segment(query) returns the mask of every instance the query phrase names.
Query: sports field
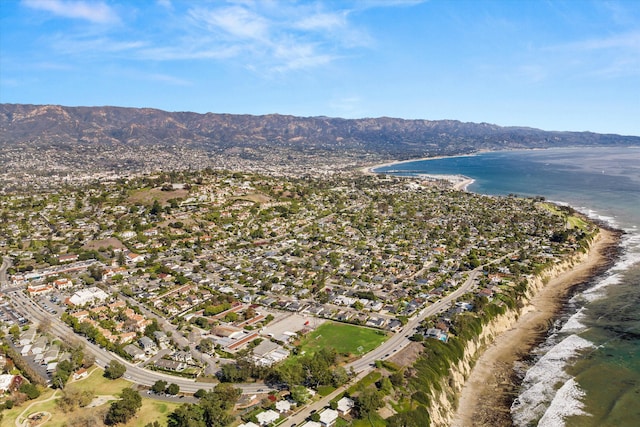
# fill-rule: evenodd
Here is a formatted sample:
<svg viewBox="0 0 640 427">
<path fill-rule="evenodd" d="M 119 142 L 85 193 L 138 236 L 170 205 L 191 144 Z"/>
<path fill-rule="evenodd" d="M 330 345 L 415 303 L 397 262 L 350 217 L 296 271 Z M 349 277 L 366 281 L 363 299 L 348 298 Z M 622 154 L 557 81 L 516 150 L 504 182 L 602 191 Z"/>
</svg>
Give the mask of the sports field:
<svg viewBox="0 0 640 427">
<path fill-rule="evenodd" d="M 303 338 L 300 344 L 300 353 L 313 354 L 317 349 L 332 347 L 340 354 L 345 354 L 360 355 L 368 352 L 375 348 L 387 339 L 387 335 L 384 331 L 347 324 L 332 322 L 325 322 L 312 332 Z"/>
</svg>

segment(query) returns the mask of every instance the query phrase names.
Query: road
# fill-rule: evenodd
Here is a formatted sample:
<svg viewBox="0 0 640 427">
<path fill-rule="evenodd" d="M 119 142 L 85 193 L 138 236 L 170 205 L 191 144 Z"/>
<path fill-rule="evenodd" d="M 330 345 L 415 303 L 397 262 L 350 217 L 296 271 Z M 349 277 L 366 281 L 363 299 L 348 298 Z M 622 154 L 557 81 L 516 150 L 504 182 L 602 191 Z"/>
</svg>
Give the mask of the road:
<svg viewBox="0 0 640 427">
<path fill-rule="evenodd" d="M 25 313 L 31 321 L 49 323 L 49 331 L 53 334 L 60 337 L 69 337 L 73 340 L 83 342 L 86 351 L 95 356 L 96 364 L 104 368 L 114 359 L 125 365 L 127 369 L 124 378 L 139 385 L 151 387 L 158 379 L 177 384 L 182 392 L 193 393 L 200 389 L 212 389 L 216 383 L 197 382 L 191 379 L 183 378 L 145 369 L 101 348 L 78 335 L 56 316 L 51 315 L 23 293 L 22 288 L 10 288 L 5 291 L 11 298 Z M 346 365 L 345 369 L 349 371 L 353 370 L 358 374 L 351 381 L 358 381 L 375 369 L 375 361 L 389 358 L 409 345 L 411 336 L 422 321 L 426 318 L 448 309 L 451 302 L 468 292 L 474 287 L 475 281 L 483 270 L 484 266 L 495 263 L 512 254 L 508 254 L 470 271 L 464 283 L 451 293 L 430 306 L 425 308 L 413 318 L 398 332 L 378 347 L 357 360 Z M 305 407 L 295 414 L 289 417 L 282 425 L 288 427 L 301 423 L 314 411 L 320 410 L 347 387 L 346 385 L 339 388 L 332 393 Z M 262 383 L 252 384 L 234 384 L 234 386 L 240 388 L 244 394 L 256 394 L 275 390 Z M 168 324 L 162 319 L 162 327 L 167 327 L 175 333 L 173 325 Z M 181 337 L 179 344 L 186 344 L 186 339 L 178 333 L 174 337 Z M 143 311 L 148 312 L 144 307 L 140 307 Z"/>
<path fill-rule="evenodd" d="M 9 282 L 8 281 L 7 272 L 8 268 L 10 268 L 12 264 L 12 260 L 10 257 L 6 256 L 3 259 L 2 265 L 0 267 L 0 287 L 8 286 Z"/>
<path fill-rule="evenodd" d="M 205 365 L 205 375 L 213 375 L 218 370 L 217 366 L 218 360 L 205 353 L 200 352 L 174 325 L 164 318 L 151 311 L 134 299 L 120 294 L 120 297 L 133 306 L 137 306 L 145 316 L 150 319 L 156 319 L 162 330 L 170 334 L 172 339 L 178 348 L 189 348 L 193 359 L 197 360 Z"/>
<path fill-rule="evenodd" d="M 191 379 L 174 376 L 155 371 L 147 370 L 120 357 L 90 342 L 85 338 L 74 333 L 72 329 L 58 318 L 45 311 L 37 304 L 23 293 L 22 289 L 13 288 L 7 292 L 13 301 L 25 314 L 31 321 L 39 323 L 44 322 L 49 324 L 48 329 L 53 335 L 70 340 L 84 343 L 85 351 L 93 355 L 97 365 L 103 368 L 109 365 L 111 360 L 116 360 L 125 365 L 127 369 L 124 378 L 139 385 L 151 387 L 157 380 L 163 380 L 170 384 L 174 383 L 179 386 L 181 392 L 193 393 L 200 389 L 211 389 L 218 383 L 197 382 Z M 268 386 L 261 383 L 253 384 L 235 384 L 234 386 L 240 388 L 244 394 L 257 394 L 259 389 L 263 392 L 273 390 Z"/>
<path fill-rule="evenodd" d="M 413 318 L 397 333 L 378 347 L 366 354 L 360 359 L 344 366 L 348 372 L 352 369 L 357 373 L 356 382 L 363 378 L 368 374 L 375 369 L 375 361 L 389 358 L 398 351 L 402 351 L 411 342 L 409 338 L 415 331 L 418 325 L 426 318 L 448 309 L 451 302 L 468 292 L 473 288 L 476 278 L 481 274 L 483 267 L 481 266 L 471 271 L 464 283 L 451 293 L 435 303 L 421 311 L 418 315 Z M 305 419 L 311 415 L 312 411 L 317 411 L 329 405 L 327 404 L 347 388 L 347 385 L 339 388 L 330 394 L 303 408 L 302 410 L 291 416 L 281 426 L 288 427 L 302 423 Z"/>
</svg>

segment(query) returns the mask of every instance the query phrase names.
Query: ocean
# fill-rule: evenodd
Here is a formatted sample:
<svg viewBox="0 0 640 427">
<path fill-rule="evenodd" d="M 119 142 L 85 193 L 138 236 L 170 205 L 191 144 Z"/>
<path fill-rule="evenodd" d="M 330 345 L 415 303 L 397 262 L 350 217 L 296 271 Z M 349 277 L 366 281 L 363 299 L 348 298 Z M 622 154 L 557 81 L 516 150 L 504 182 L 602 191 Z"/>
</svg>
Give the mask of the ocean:
<svg viewBox="0 0 640 427">
<path fill-rule="evenodd" d="M 511 407 L 512 420 L 515 426 L 575 427 L 640 426 L 640 147 L 581 148 L 523 150 L 481 153 L 476 155 L 407 162 L 376 168 L 375 172 L 406 176 L 435 175 L 463 175 L 475 181 L 466 188 L 472 192 L 495 195 L 543 196 L 548 200 L 569 205 L 591 217 L 623 231 L 620 255 L 608 270 L 577 288 L 544 340 L 526 359 L 514 367 L 523 381 Z"/>
</svg>

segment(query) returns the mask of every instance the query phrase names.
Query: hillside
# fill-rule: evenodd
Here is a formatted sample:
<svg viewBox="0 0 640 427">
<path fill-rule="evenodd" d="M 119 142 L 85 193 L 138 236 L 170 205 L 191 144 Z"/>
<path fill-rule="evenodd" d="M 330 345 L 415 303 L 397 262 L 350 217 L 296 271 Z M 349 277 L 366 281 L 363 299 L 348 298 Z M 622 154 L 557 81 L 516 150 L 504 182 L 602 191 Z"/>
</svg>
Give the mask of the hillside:
<svg viewBox="0 0 640 427">
<path fill-rule="evenodd" d="M 145 108 L 97 107 L 68 107 L 49 105 L 0 104 L 0 168 L 5 171 L 1 178 L 3 182 L 22 176 L 72 177 L 99 172 L 133 173 L 165 169 L 214 167 L 251 169 L 258 168 L 269 173 L 296 173 L 321 169 L 329 171 L 385 160 L 460 154 L 484 150 L 573 146 L 640 145 L 640 137 L 596 134 L 589 132 L 554 132 L 522 127 L 505 127 L 484 123 L 465 123 L 453 120 L 407 120 L 385 117 L 379 118 L 347 119 L 323 117 L 299 117 L 273 114 L 261 116 L 182 112 L 170 112 Z"/>
</svg>

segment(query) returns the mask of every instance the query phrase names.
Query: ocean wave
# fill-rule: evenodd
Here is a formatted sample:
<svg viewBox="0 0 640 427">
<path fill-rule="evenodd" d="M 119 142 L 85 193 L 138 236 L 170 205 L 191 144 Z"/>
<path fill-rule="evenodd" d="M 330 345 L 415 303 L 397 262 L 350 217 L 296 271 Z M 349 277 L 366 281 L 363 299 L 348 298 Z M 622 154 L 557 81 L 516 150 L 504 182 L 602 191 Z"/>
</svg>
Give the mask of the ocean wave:
<svg viewBox="0 0 640 427">
<path fill-rule="evenodd" d="M 528 370 L 523 381 L 523 390 L 513 404 L 511 410 L 515 426 L 527 426 L 544 415 L 550 405 L 556 397 L 559 387 L 572 378 L 564 371 L 564 367 L 568 360 L 578 355 L 580 351 L 595 347 L 591 342 L 576 335 L 570 335 L 555 346 L 542 356 L 535 365 Z"/>
<path fill-rule="evenodd" d="M 613 274 L 607 277 L 606 277 L 599 281 L 592 287 L 582 292 L 581 296 L 585 301 L 591 302 L 606 296 L 606 290 L 609 286 L 618 284 L 621 282 L 622 276 L 619 274 Z"/>
<path fill-rule="evenodd" d="M 584 411 L 584 405 L 582 401 L 586 394 L 580 388 L 574 379 L 570 378 L 557 392 L 548 408 L 538 423 L 538 427 L 556 427 L 564 425 L 564 419 L 569 416 L 578 415 L 590 415 Z"/>
<path fill-rule="evenodd" d="M 569 318 L 562 327 L 559 332 L 562 333 L 574 333 L 578 332 L 583 331 L 586 327 L 582 322 L 586 316 L 584 313 L 585 308 L 581 307 L 578 311 Z"/>
<path fill-rule="evenodd" d="M 624 272 L 633 268 L 640 263 L 640 234 L 626 234 L 622 241 L 621 245 L 623 252 L 612 267 L 607 272 L 603 278 L 599 280 L 591 287 L 580 294 L 576 295 L 574 299 L 583 299 L 589 302 L 602 298 L 606 296 L 606 288 L 610 286 L 619 284 L 623 278 Z"/>
</svg>

